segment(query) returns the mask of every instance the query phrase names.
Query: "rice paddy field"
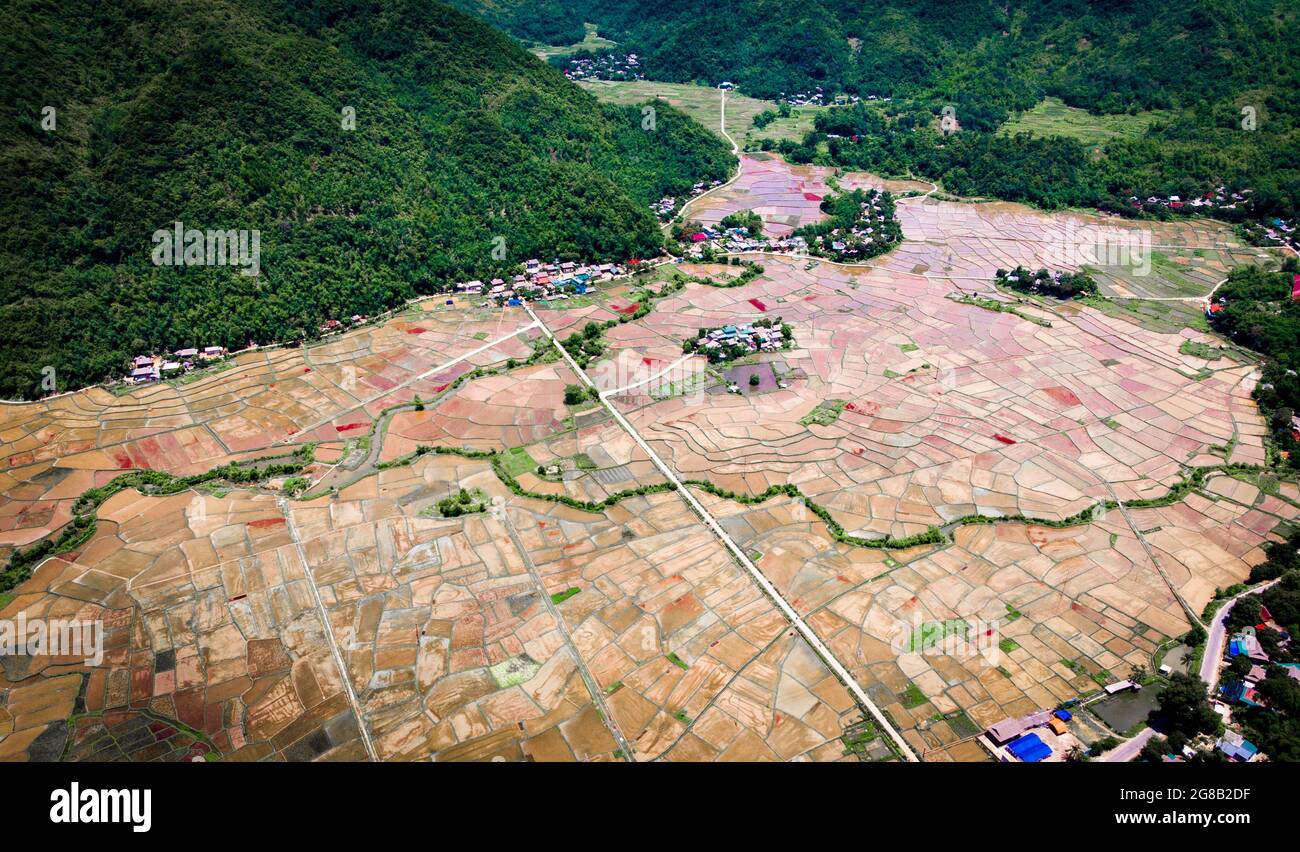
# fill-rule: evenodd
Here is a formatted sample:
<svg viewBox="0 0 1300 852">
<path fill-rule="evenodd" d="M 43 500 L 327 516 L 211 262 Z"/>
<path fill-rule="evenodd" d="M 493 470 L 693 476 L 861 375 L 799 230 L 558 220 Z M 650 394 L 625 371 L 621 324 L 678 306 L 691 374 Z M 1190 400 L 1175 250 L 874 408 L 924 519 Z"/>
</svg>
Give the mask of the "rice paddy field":
<svg viewBox="0 0 1300 852">
<path fill-rule="evenodd" d="M 586 23 L 583 41 L 568 46 L 538 45 L 529 48 L 530 52 L 544 61 L 554 57 L 570 56 L 582 50 L 593 52 L 612 49 L 617 47 L 617 42 L 599 36 L 596 24 Z"/>
<path fill-rule="evenodd" d="M 667 83 L 644 80 L 634 81 L 611 81 L 585 80 L 578 83 L 601 100 L 619 104 L 640 104 L 659 98 L 684 111 L 705 127 L 716 133 L 720 125 L 720 93 L 718 89 L 701 85 Z M 742 147 L 748 141 L 768 138 L 777 141 L 784 139 L 799 141 L 809 129 L 817 112 L 825 107 L 792 107 L 793 113 L 790 117 L 777 119 L 761 130 L 753 125 L 753 117 L 767 110 L 776 110 L 778 103 L 749 97 L 733 91 L 727 94 L 726 117 L 726 132 Z"/>
<path fill-rule="evenodd" d="M 114 394 L 102 387 L 0 409 L 0 543 L 9 553 L 57 532 L 88 510 L 78 498 L 128 472 L 198 474 L 235 461 L 254 466 L 308 448 L 297 489 L 280 476 L 245 484 L 216 480 L 165 492 L 139 479 L 92 506 L 94 529 L 36 564 L 32 577 L 0 596 L 0 617 L 102 619 L 108 642 L 102 663 L 48 655 L 7 658 L 0 670 L 0 760 L 895 760 L 898 756 L 822 658 L 662 474 L 645 445 L 674 472 L 925 761 L 986 759 L 973 734 L 992 723 L 1097 691 L 1185 632 L 1216 591 L 1241 581 L 1300 513 L 1297 483 L 1223 465 L 1265 466 L 1267 428 L 1251 397 L 1259 367 L 1189 320 L 1227 267 L 1257 254 L 1211 221 L 1127 224 L 1084 213 L 1047 214 L 1009 203 L 966 204 L 917 195 L 898 202 L 905 243 L 862 266 L 763 254 L 763 272 L 742 286 L 718 287 L 740 267 L 683 263 L 615 282 L 585 301 L 532 306 L 559 339 L 651 304 L 649 315 L 611 325 L 587 370 L 644 445 L 600 402 L 565 403 L 565 387 L 582 381 L 523 310 L 435 300 L 307 348 L 244 352 L 224 371 Z M 1109 301 L 1020 300 L 992 286 L 995 268 L 1079 265 L 1075 248 L 1118 227 L 1143 227 L 1153 250 L 1149 271 L 1098 269 Z M 746 154 L 739 180 L 687 210 L 702 222 L 754 208 L 773 232 L 816 220 L 831 173 Z M 641 381 L 686 361 L 681 344 L 704 329 L 766 319 L 791 325 L 794 345 L 699 370 L 697 381 L 655 386 Z M 849 173 L 838 183 L 926 192 L 931 185 Z M 693 280 L 652 298 L 679 270 Z M 460 515 L 443 510 L 464 491 Z"/>
<path fill-rule="evenodd" d="M 1047 97 L 1029 110 L 1013 116 L 1001 127 L 1000 132 L 1005 134 L 1028 133 L 1040 136 L 1056 135 L 1075 139 L 1086 145 L 1101 145 L 1114 139 L 1141 137 L 1151 124 L 1164 118 L 1166 114 L 1159 111 L 1148 111 L 1130 115 L 1094 115 L 1082 109 L 1067 106 L 1059 98 Z"/>
</svg>

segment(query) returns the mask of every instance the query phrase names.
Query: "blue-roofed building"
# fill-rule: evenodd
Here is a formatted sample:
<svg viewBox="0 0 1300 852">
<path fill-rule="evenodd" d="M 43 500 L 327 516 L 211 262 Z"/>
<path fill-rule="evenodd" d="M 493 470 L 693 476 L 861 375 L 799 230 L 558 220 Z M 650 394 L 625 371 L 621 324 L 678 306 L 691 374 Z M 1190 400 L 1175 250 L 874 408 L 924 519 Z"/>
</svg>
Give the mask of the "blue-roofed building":
<svg viewBox="0 0 1300 852">
<path fill-rule="evenodd" d="M 1060 709 L 1054 712 L 1054 716 L 1062 721 L 1068 721 L 1072 719 L 1072 714 L 1068 710 Z"/>
<path fill-rule="evenodd" d="M 505 303 L 509 306 L 518 306 L 522 305 L 522 301 L 518 298 L 511 298 Z"/>
<path fill-rule="evenodd" d="M 1258 747 L 1246 740 L 1239 733 L 1232 731 L 1226 731 L 1221 739 L 1217 742 L 1217 747 L 1231 759 L 1240 762 L 1247 762 L 1258 753 Z"/>
<path fill-rule="evenodd" d="M 1012 742 L 1007 746 L 1007 750 L 1015 757 L 1022 762 L 1038 762 L 1050 756 L 1052 751 L 1035 733 L 1027 733 Z"/>
</svg>

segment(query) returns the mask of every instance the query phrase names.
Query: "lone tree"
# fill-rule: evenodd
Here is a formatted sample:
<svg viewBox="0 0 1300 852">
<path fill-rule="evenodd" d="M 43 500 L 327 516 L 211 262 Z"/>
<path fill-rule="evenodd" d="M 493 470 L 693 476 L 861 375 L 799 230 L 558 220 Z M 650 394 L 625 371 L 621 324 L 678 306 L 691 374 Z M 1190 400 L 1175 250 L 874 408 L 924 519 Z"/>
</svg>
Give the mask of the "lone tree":
<svg viewBox="0 0 1300 852">
<path fill-rule="evenodd" d="M 569 384 L 565 386 L 564 397 L 564 404 L 574 406 L 581 404 L 587 397 L 586 388 L 581 385 L 573 384 Z"/>
</svg>

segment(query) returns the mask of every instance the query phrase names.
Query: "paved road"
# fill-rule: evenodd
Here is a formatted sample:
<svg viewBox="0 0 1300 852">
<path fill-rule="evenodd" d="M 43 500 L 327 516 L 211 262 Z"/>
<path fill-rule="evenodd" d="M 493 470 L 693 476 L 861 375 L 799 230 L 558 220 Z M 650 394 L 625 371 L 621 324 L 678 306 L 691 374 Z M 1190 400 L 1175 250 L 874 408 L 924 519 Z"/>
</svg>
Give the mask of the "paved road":
<svg viewBox="0 0 1300 852">
<path fill-rule="evenodd" d="M 1098 758 L 1097 762 L 1129 762 L 1136 758 L 1147 741 L 1157 734 L 1152 728 L 1145 728 L 1139 734 Z"/>
<path fill-rule="evenodd" d="M 1208 685 L 1208 691 L 1213 694 L 1220 676 L 1220 664 L 1223 654 L 1223 647 L 1226 636 L 1226 619 L 1236 601 L 1244 595 L 1259 593 L 1273 586 L 1278 581 L 1274 580 L 1240 593 L 1232 598 L 1219 609 L 1210 627 L 1199 673 L 1200 679 Z"/>
<path fill-rule="evenodd" d="M 860 704 L 870 712 L 880 727 L 893 741 L 906 760 L 917 763 L 918 758 L 856 681 L 814 632 L 706 509 L 609 400 L 606 393 L 600 393 L 601 402 L 624 430 L 628 433 L 664 476 L 709 528 L 722 542 L 828 666 L 853 694 Z M 588 386 L 599 391 L 589 376 L 580 368 L 540 318 L 525 304 L 525 310 L 551 340 L 575 374 Z"/>
<path fill-rule="evenodd" d="M 1200 679 L 1207 684 L 1207 690 L 1212 696 L 1219 680 L 1224 638 L 1226 637 L 1226 618 L 1236 601 L 1244 595 L 1260 593 L 1273 585 L 1279 580 L 1273 580 L 1242 592 L 1232 598 L 1219 609 L 1209 628 L 1206 646 L 1199 673 Z M 1150 728 L 1145 728 L 1142 732 L 1115 749 L 1098 758 L 1098 762 L 1125 762 L 1133 760 L 1141 750 L 1143 746 L 1156 732 Z"/>
<path fill-rule="evenodd" d="M 283 515 L 294 546 L 309 580 L 309 585 L 322 627 L 336 664 L 347 697 L 354 714 L 364 747 L 371 761 L 378 762 L 379 756 L 372 740 L 367 721 L 364 715 L 338 642 L 329 613 L 325 605 L 314 577 L 314 573 L 294 522 L 292 512 L 285 497 L 281 496 L 276 500 Z"/>
</svg>

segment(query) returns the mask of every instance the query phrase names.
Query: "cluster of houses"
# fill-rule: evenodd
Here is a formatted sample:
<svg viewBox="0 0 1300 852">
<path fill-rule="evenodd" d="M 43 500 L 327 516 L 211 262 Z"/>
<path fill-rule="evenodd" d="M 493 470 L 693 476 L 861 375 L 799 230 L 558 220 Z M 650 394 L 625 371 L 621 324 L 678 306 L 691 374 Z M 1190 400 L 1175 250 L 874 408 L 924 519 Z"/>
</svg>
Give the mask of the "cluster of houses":
<svg viewBox="0 0 1300 852">
<path fill-rule="evenodd" d="M 827 93 L 819 86 L 810 91 L 790 93 L 781 92 L 778 96 L 778 101 L 797 106 L 827 106 Z"/>
<path fill-rule="evenodd" d="M 636 53 L 603 53 L 595 55 L 571 58 L 563 68 L 564 75 L 571 80 L 639 80 L 644 78 Z"/>
<path fill-rule="evenodd" d="M 1220 315 L 1225 308 L 1227 301 L 1224 297 L 1220 296 L 1212 300 L 1207 300 L 1205 308 L 1205 314 L 1208 319 L 1213 320 Z M 1292 288 L 1290 298 L 1293 301 L 1300 301 L 1300 274 L 1294 274 L 1292 278 Z"/>
<path fill-rule="evenodd" d="M 1135 195 L 1128 198 L 1128 202 L 1133 208 L 1150 212 L 1162 207 L 1169 210 L 1189 212 L 1195 210 L 1209 213 L 1217 209 L 1235 209 L 1237 205 L 1246 201 L 1252 190 L 1245 189 L 1238 192 L 1230 191 L 1224 186 L 1219 186 L 1215 190 L 1206 192 L 1198 197 L 1185 199 L 1178 195 L 1159 196 L 1153 195 L 1144 200 Z"/>
<path fill-rule="evenodd" d="M 1230 637 L 1226 653 L 1230 660 L 1243 656 L 1252 663 L 1249 672 L 1239 681 L 1229 681 L 1220 686 L 1220 692 L 1225 701 L 1237 701 L 1256 706 L 1262 705 L 1256 690 L 1256 685 L 1266 677 L 1266 667 L 1272 662 L 1268 653 L 1257 639 L 1256 630 L 1270 629 L 1282 636 L 1278 644 L 1282 649 L 1290 645 L 1291 637 L 1287 630 L 1276 622 L 1266 606 L 1260 606 L 1260 623 L 1252 630 L 1244 630 Z M 1300 681 L 1300 664 L 1284 663 L 1288 676 Z"/>
<path fill-rule="evenodd" d="M 873 257 L 884 250 L 895 240 L 887 226 L 882 197 L 874 193 L 870 200 L 861 202 L 859 217 L 851 228 L 835 228 L 828 233 L 814 237 L 809 245 L 815 253 L 826 254 L 838 259 L 856 259 Z"/>
<path fill-rule="evenodd" d="M 1251 223 L 1246 226 L 1247 235 L 1254 238 L 1257 243 L 1289 246 L 1300 253 L 1300 233 L 1297 229 L 1297 221 L 1293 219 L 1285 220 L 1276 217 L 1269 220 L 1255 223 Z"/>
<path fill-rule="evenodd" d="M 510 281 L 495 277 L 489 282 L 474 280 L 456 283 L 454 288 L 457 293 L 468 296 L 485 296 L 484 303 L 519 305 L 529 300 L 561 300 L 586 293 L 590 285 L 597 281 L 608 280 L 625 273 L 625 265 L 612 263 L 585 265 L 569 261 L 544 263 L 536 258 L 525 261 L 523 272 L 514 275 Z M 634 259 L 627 262 L 628 267 L 640 262 Z"/>
<path fill-rule="evenodd" d="M 320 325 L 319 330 L 323 335 L 337 333 L 344 331 L 351 327 L 363 324 L 368 320 L 368 316 L 365 315 L 353 314 L 347 322 L 330 318 Z"/>
<path fill-rule="evenodd" d="M 779 321 L 766 320 L 725 326 L 713 329 L 702 329 L 697 338 L 687 340 L 683 347 L 685 351 L 704 354 L 712 364 L 727 361 L 758 352 L 770 352 L 780 350 L 790 342 L 786 337 Z"/>
<path fill-rule="evenodd" d="M 1268 705 L 1256 690 L 1257 685 L 1267 677 L 1267 667 L 1273 663 L 1268 652 L 1263 648 L 1257 637 L 1256 631 L 1266 629 L 1276 631 L 1280 636 L 1279 646 L 1284 648 L 1290 645 L 1291 635 L 1276 622 L 1266 606 L 1260 606 L 1260 622 L 1252 628 L 1240 631 L 1229 638 L 1226 653 L 1229 660 L 1244 658 L 1249 661 L 1250 667 L 1244 677 L 1227 679 L 1218 687 L 1218 696 L 1211 702 L 1215 710 L 1227 723 L 1230 715 L 1230 705 L 1236 703 L 1257 707 Z M 1221 751 L 1233 762 L 1250 762 L 1259 755 L 1259 748 L 1236 731 L 1229 729 L 1214 743 L 1216 748 Z M 1300 663 L 1281 663 L 1289 677 L 1300 682 Z"/>
<path fill-rule="evenodd" d="M 747 228 L 741 227 L 724 228 L 704 225 L 700 230 L 685 235 L 685 240 L 689 241 L 690 245 L 686 252 L 687 256 L 696 257 L 702 256 L 705 245 L 717 250 L 736 253 L 757 251 L 774 252 L 802 252 L 807 250 L 807 242 L 803 236 L 790 236 L 776 239 L 751 236 Z"/>
<path fill-rule="evenodd" d="M 1063 760 L 1072 749 L 1081 747 L 1081 743 L 1066 724 L 1073 718 L 1070 710 L 1063 709 L 1041 710 L 1021 716 L 1006 719 L 991 726 L 982 735 L 983 745 L 1004 762 L 1040 762 L 1046 760 Z"/>
<path fill-rule="evenodd" d="M 132 368 L 125 379 L 128 384 L 145 384 L 175 377 L 224 358 L 228 351 L 222 346 L 208 346 L 201 349 L 192 347 L 177 350 L 169 355 L 137 355 L 131 360 Z"/>
<path fill-rule="evenodd" d="M 672 218 L 677 208 L 677 198 L 672 196 L 665 196 L 650 206 L 651 211 L 662 221 L 666 221 Z M 688 194 L 688 198 L 693 198 L 705 192 L 722 184 L 722 180 L 714 180 L 708 182 L 702 181 L 694 183 Z"/>
<path fill-rule="evenodd" d="M 777 100 L 794 106 L 825 106 L 829 105 L 842 106 L 850 106 L 859 103 L 862 99 L 856 95 L 839 94 L 832 97 L 826 93 L 824 89 L 819 86 L 810 91 L 804 91 L 792 93 L 780 93 Z M 868 95 L 867 100 L 871 101 L 882 100 L 875 95 Z M 888 102 L 891 98 L 884 98 Z"/>
<path fill-rule="evenodd" d="M 1133 194 L 1127 200 L 1132 209 L 1155 213 L 1161 208 L 1185 213 L 1198 212 L 1212 215 L 1217 211 L 1235 210 L 1249 200 L 1254 190 L 1248 189 L 1233 191 L 1222 185 L 1197 197 L 1184 198 L 1178 195 L 1160 196 L 1156 195 L 1148 196 L 1145 200 Z M 1300 230 L 1297 226 L 1297 220 L 1274 217 L 1268 220 L 1244 223 L 1247 234 L 1262 244 L 1287 245 L 1300 252 Z"/>
</svg>

